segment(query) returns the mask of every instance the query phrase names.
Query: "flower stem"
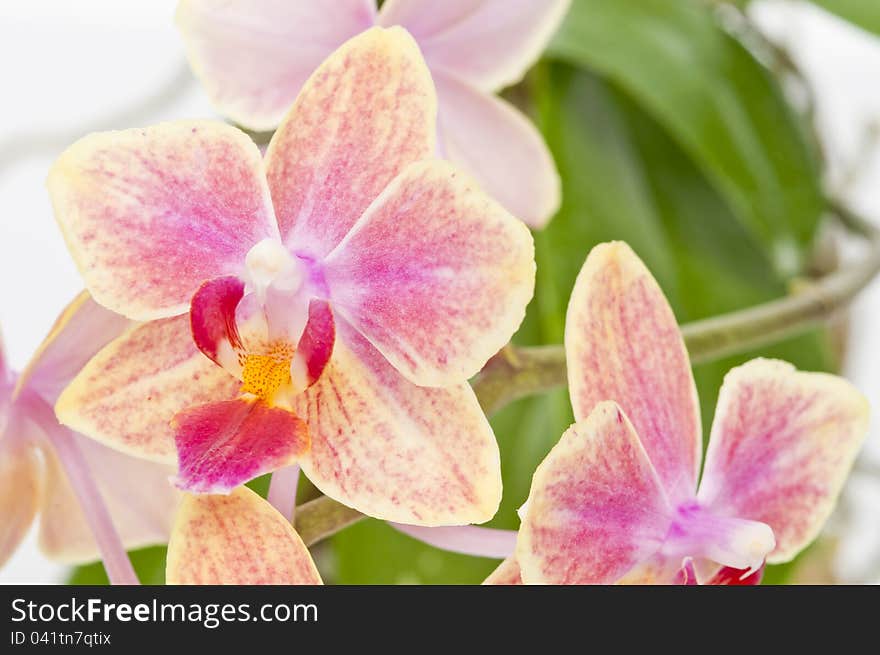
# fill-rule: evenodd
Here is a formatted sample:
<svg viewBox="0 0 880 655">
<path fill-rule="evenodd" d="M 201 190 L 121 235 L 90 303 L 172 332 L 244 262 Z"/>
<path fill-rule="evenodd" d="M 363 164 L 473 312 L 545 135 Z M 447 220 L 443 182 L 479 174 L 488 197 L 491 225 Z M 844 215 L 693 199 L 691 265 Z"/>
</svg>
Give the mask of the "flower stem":
<svg viewBox="0 0 880 655">
<path fill-rule="evenodd" d="M 295 517 L 296 499 L 300 470 L 299 465 L 292 465 L 273 472 L 271 478 L 267 498 L 268 502 L 276 508 L 284 517 L 293 522 Z"/>
<path fill-rule="evenodd" d="M 365 515 L 326 496 L 321 496 L 302 505 L 298 508 L 294 525 L 305 545 L 309 546 L 334 534 L 346 527 L 363 519 Z"/>
<path fill-rule="evenodd" d="M 880 231 L 858 215 L 833 201 L 829 201 L 829 209 L 846 228 L 866 241 L 866 252 L 857 260 L 819 279 L 797 294 L 742 310 L 683 325 L 681 329 L 692 363 L 700 363 L 743 352 L 798 334 L 827 320 L 844 307 L 880 273 Z M 484 411 L 489 416 L 515 400 L 566 385 L 567 375 L 564 350 L 561 345 L 522 347 L 509 345 L 489 361 L 473 382 L 473 388 Z M 364 518 L 362 514 L 327 497 L 321 497 L 301 506 L 295 526 L 307 545 L 317 542 Z M 427 542 L 440 545 L 442 533 L 438 533 Z"/>
<path fill-rule="evenodd" d="M 395 529 L 415 539 L 444 550 L 468 555 L 492 558 L 503 559 L 511 555 L 515 548 L 517 532 L 510 530 L 496 529 L 470 525 L 466 526 L 442 527 L 424 527 L 388 522 Z"/>
<path fill-rule="evenodd" d="M 41 398 L 34 394 L 29 394 L 25 401 L 31 417 L 39 424 L 55 451 L 81 507 L 98 546 L 109 581 L 115 585 L 137 585 L 139 582 L 120 537 L 116 530 L 109 512 L 91 473 L 88 463 L 77 445 L 73 432 L 58 423 L 51 407 Z"/>
</svg>

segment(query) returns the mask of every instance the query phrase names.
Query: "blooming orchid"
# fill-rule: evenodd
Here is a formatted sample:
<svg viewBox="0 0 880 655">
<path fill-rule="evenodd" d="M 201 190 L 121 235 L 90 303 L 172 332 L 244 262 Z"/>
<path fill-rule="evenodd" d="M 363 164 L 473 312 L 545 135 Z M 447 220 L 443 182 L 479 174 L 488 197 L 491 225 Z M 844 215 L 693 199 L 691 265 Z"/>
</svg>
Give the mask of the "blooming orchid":
<svg viewBox="0 0 880 655">
<path fill-rule="evenodd" d="M 722 386 L 699 487 L 702 441 L 698 401 L 687 353 L 670 307 L 651 274 L 625 243 L 610 243 L 594 248 L 577 279 L 568 310 L 565 338 L 570 393 L 576 421 L 535 472 L 514 552 L 486 581 L 491 584 L 530 583 L 691 583 L 729 584 L 758 583 L 763 565 L 789 561 L 814 539 L 828 517 L 867 430 L 868 407 L 865 399 L 844 379 L 826 374 L 799 372 L 785 362 L 757 358 L 728 372 Z"/>
<path fill-rule="evenodd" d="M 226 493 L 255 476 L 298 462 L 313 483 L 326 494 L 369 515 L 410 524 L 437 525 L 487 521 L 495 512 L 502 495 L 497 441 L 467 382 L 518 328 L 533 290 L 535 267 L 529 230 L 446 162 L 430 159 L 435 151 L 436 97 L 430 74 L 412 37 L 402 28 L 373 28 L 348 41 L 311 75 L 272 139 L 265 157 L 243 132 L 218 122 L 181 122 L 86 137 L 66 151 L 53 166 L 48 182 L 56 216 L 88 288 L 98 303 L 141 323 L 100 351 L 61 395 L 55 409 L 62 422 L 123 452 L 178 466 L 177 486 L 194 493 Z"/>
<path fill-rule="evenodd" d="M 129 457 L 70 431 L 57 423 L 52 408 L 57 396 L 88 359 L 129 324 L 126 319 L 103 308 L 82 293 L 66 308 L 23 372 L 16 374 L 8 368 L 0 343 L 0 516 L 0 565 L 16 550 L 38 512 L 41 516 L 39 538 L 41 549 L 50 557 L 67 563 L 96 560 L 107 530 L 117 532 L 125 547 L 132 548 L 167 542 L 178 494 L 168 482 L 171 468 Z M 113 580 L 113 562 L 104 561 Z M 100 511 L 106 506 L 110 517 L 103 517 Z M 112 518 L 113 525 L 101 522 Z M 115 553 L 124 560 L 124 551 Z"/>
<path fill-rule="evenodd" d="M 353 36 L 373 26 L 403 26 L 415 37 L 431 70 L 440 101 L 438 153 L 474 176 L 481 186 L 515 215 L 534 227 L 543 227 L 560 204 L 560 184 L 553 160 L 541 136 L 525 116 L 493 93 L 520 80 L 555 32 L 570 5 L 570 0 L 457 0 L 440 3 L 427 0 L 387 0 L 377 12 L 375 0 L 336 0 L 332 2 L 260 0 L 183 0 L 178 7 L 177 18 L 193 68 L 217 109 L 240 124 L 255 130 L 275 129 L 310 74 L 334 49 Z"/>
</svg>

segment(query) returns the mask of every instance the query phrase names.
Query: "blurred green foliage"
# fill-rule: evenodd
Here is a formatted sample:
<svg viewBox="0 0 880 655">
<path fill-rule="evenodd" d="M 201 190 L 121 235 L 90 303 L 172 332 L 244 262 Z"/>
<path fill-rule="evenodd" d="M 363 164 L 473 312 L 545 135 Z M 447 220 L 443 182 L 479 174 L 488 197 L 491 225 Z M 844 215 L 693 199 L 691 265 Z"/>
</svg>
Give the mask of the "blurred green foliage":
<svg viewBox="0 0 880 655">
<path fill-rule="evenodd" d="M 815 159 L 775 79 L 740 43 L 719 26 L 715 12 L 701 2 L 657 0 L 624 0 L 616 3 L 603 0 L 578 0 L 551 47 L 551 53 L 598 72 L 631 94 L 643 109 L 659 121 L 701 168 L 728 203 L 732 211 L 772 257 L 776 268 L 786 274 L 797 273 L 808 250 L 821 214 L 822 202 Z"/>
<path fill-rule="evenodd" d="M 710 3 L 694 0 L 574 0 L 573 9 L 547 56 L 513 95 L 527 98 L 528 108 L 543 131 L 562 175 L 564 202 L 549 228 L 535 235 L 538 270 L 536 294 L 516 341 L 525 344 L 561 343 L 563 337 L 566 306 L 577 273 L 591 247 L 613 238 L 628 241 L 652 270 L 668 296 L 680 323 L 738 309 L 782 296 L 808 260 L 822 213 L 820 167 L 806 137 L 802 120 L 789 106 L 777 82 L 749 51 L 720 26 Z M 479 583 L 498 562 L 445 553 L 400 534 L 380 521 L 366 520 L 333 537 L 316 555 L 327 583 Z M 505 491 L 501 509 L 490 526 L 517 528 L 516 508 L 526 499 L 533 470 L 573 420 L 565 389 L 512 404 L 492 419 L 501 449 Z M 784 358 L 809 371 L 837 369 L 827 333 L 816 331 L 768 348 L 695 368 L 707 434 L 723 374 L 731 367 L 758 355 Z M 145 582 L 160 582 L 165 550 L 148 548 L 135 554 L 137 568 Z M 98 565 L 79 569 L 72 581 L 95 584 L 103 573 Z M 784 582 L 790 567 L 770 567 L 766 579 Z M 843 6 L 880 3 L 828 2 L 818 4 Z M 864 25 L 871 26 L 872 11 L 863 12 Z M 265 479 L 256 484 L 265 494 Z"/>
</svg>

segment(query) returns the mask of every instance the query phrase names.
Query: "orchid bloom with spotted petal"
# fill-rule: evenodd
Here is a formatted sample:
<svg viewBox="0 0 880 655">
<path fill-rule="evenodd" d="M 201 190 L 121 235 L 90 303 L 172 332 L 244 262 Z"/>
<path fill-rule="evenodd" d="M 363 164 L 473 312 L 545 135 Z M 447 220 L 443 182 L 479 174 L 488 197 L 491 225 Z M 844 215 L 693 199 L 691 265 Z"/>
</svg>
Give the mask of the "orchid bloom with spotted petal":
<svg viewBox="0 0 880 655">
<path fill-rule="evenodd" d="M 62 394 L 55 408 L 61 421 L 123 452 L 179 465 L 178 486 L 195 493 L 226 493 L 250 479 L 296 462 L 322 492 L 369 515 L 408 524 L 451 525 L 488 521 L 501 501 L 499 447 L 467 379 L 508 342 L 523 318 L 534 288 L 534 248 L 529 230 L 449 164 L 433 159 L 437 95 L 415 41 L 404 29 L 376 27 L 347 42 L 314 72 L 275 134 L 264 159 L 247 135 L 220 122 L 180 123 L 86 137 L 63 154 L 50 172 L 49 187 L 56 215 L 87 286 L 99 303 L 142 322 L 101 351 Z"/>
<path fill-rule="evenodd" d="M 229 585 L 320 585 L 322 581 L 308 550 L 288 520 L 266 501 L 246 487 L 238 487 L 227 495 L 198 495 L 186 494 L 179 510 L 169 544 L 166 565 L 166 583 L 171 584 L 198 585 L 224 584 Z"/>
<path fill-rule="evenodd" d="M 493 93 L 520 80 L 550 40 L 568 10 L 571 0 L 445 0 L 441 3 L 425 0 L 386 0 L 378 12 L 375 0 L 335 0 L 329 3 L 306 0 L 182 0 L 176 15 L 192 67 L 218 111 L 251 130 L 275 129 L 313 69 L 342 42 L 373 26 L 402 26 L 415 37 L 430 68 L 439 95 L 438 154 L 474 176 L 481 186 L 515 215 L 534 228 L 544 227 L 560 205 L 560 181 L 553 159 L 539 132 L 521 112 Z"/>
<path fill-rule="evenodd" d="M 91 479 L 101 498 L 85 499 L 105 505 L 113 525 L 104 527 L 115 531 L 127 549 L 167 542 L 179 494 L 167 480 L 174 471 L 168 467 L 127 456 L 67 430 L 56 422 L 52 409 L 58 395 L 92 355 L 126 328 L 130 321 L 103 308 L 83 292 L 66 308 L 23 372 L 19 374 L 8 368 L 0 342 L 0 517 L 0 565 L 12 555 L 39 513 L 39 545 L 48 557 L 65 562 L 84 562 L 97 559 L 100 554 L 88 508 L 83 506 L 82 490 L 70 476 L 75 472 Z M 122 551 L 115 554 L 124 559 L 126 554 Z"/>
<path fill-rule="evenodd" d="M 565 339 L 570 393 L 576 421 L 537 469 L 522 516 L 515 553 L 488 578 L 488 584 L 551 583 L 758 584 L 764 565 L 789 561 L 816 537 L 833 507 L 868 428 L 868 404 L 862 395 L 843 379 L 828 374 L 798 372 L 788 363 L 757 358 L 728 372 L 721 389 L 702 477 L 698 486 L 702 446 L 699 404 L 687 353 L 671 309 L 655 279 L 626 244 L 612 243 L 595 247 L 578 277 L 568 309 Z"/>
</svg>

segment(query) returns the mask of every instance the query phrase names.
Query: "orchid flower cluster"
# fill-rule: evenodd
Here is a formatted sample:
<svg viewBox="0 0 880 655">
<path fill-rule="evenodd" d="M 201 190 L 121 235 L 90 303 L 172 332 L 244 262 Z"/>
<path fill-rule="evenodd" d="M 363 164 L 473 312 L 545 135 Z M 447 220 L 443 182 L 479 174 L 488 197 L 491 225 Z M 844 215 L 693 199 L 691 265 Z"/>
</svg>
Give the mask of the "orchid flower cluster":
<svg viewBox="0 0 880 655">
<path fill-rule="evenodd" d="M 670 306 L 650 273 L 625 243 L 602 244 L 590 252 L 571 295 L 564 339 L 575 422 L 536 470 L 518 533 L 475 528 L 495 516 L 503 493 L 497 440 L 468 381 L 510 341 L 524 317 L 536 284 L 532 229 L 544 226 L 560 204 L 559 178 L 548 150 L 529 119 L 493 93 L 519 80 L 540 54 L 568 10 L 566 0 L 463 0 L 426 6 L 425 0 L 309 2 L 183 0 L 177 15 L 193 68 L 219 111 L 245 128 L 274 131 L 264 154 L 248 134 L 222 121 L 182 121 L 86 136 L 62 153 L 48 175 L 54 214 L 87 290 L 68 307 L 24 372 L 9 371 L 0 352 L 0 562 L 12 553 L 39 511 L 41 545 L 49 555 L 71 562 L 102 558 L 113 582 L 136 582 L 124 549 L 168 542 L 166 581 L 173 584 L 321 584 L 321 576 L 292 522 L 300 470 L 323 495 L 439 546 L 506 559 L 485 583 L 757 584 L 765 564 L 791 560 L 817 536 L 833 507 L 867 430 L 868 403 L 850 384 L 832 375 L 799 372 L 784 362 L 757 359 L 731 371 L 724 382 L 704 464 L 699 406 L 688 356 Z M 273 474 L 268 501 L 243 485 L 264 474 Z"/>
</svg>

